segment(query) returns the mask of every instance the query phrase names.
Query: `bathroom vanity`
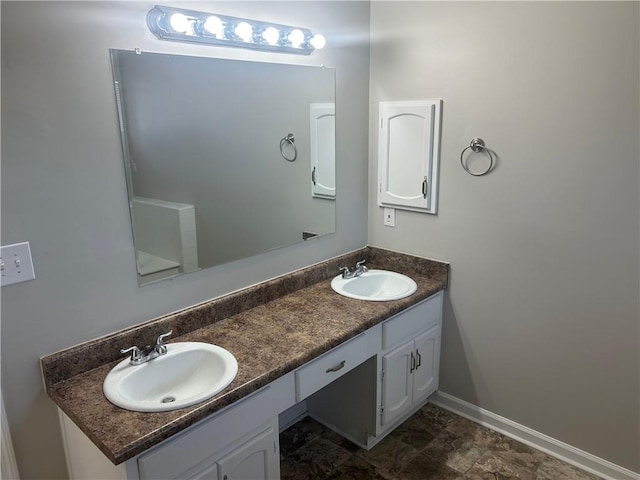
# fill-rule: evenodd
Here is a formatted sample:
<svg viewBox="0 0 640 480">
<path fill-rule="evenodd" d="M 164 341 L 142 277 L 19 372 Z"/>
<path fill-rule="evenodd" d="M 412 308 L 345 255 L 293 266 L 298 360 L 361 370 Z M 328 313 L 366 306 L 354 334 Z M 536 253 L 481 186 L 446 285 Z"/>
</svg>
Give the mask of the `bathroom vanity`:
<svg viewBox="0 0 640 480">
<path fill-rule="evenodd" d="M 367 247 L 361 250 L 233 294 L 43 358 L 42 363 L 46 391 L 59 407 L 68 463 L 71 477 L 147 479 L 179 478 L 231 480 L 235 478 L 279 478 L 279 416 L 289 410 L 305 412 L 363 448 L 370 448 L 426 402 L 438 385 L 443 292 L 448 280 L 448 264 Z M 110 404 L 102 393 L 102 381 L 119 357 L 119 347 L 149 341 L 155 333 L 171 326 L 177 334 L 174 341 L 201 341 L 217 344 L 234 353 L 239 365 L 237 378 L 223 392 L 195 406 L 166 412 L 146 413 L 127 411 Z M 419 287 L 411 297 L 387 302 L 368 302 L 339 296 L 331 290 L 330 282 L 340 266 L 365 258 L 370 266 L 402 272 L 414 279 Z M 97 358 L 86 359 L 87 349 L 93 349 Z"/>
</svg>

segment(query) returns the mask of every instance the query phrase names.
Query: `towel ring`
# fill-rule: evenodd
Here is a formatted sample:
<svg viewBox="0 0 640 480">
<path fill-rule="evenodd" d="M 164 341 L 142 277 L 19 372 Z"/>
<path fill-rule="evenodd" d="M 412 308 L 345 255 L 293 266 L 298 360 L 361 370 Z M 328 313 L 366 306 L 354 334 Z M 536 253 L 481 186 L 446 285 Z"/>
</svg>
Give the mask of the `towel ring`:
<svg viewBox="0 0 640 480">
<path fill-rule="evenodd" d="M 466 172 L 474 176 L 481 176 L 485 175 L 491 171 L 494 167 L 495 159 L 493 154 L 491 150 L 485 146 L 485 141 L 481 138 L 475 138 L 471 140 L 470 145 L 464 148 L 461 153 L 460 157 L 460 161 L 461 165 Z M 473 172 L 469 169 L 465 163 L 463 158 L 464 154 L 469 148 L 475 153 L 486 152 L 490 159 L 490 163 L 489 167 L 485 170 L 481 172 Z"/>
<path fill-rule="evenodd" d="M 295 143 L 295 137 L 291 132 L 281 139 L 280 144 L 280 152 L 283 158 L 290 162 L 296 161 L 298 153 Z M 284 150 L 287 145 L 290 145 L 293 149 L 293 157 L 288 157 Z"/>
</svg>

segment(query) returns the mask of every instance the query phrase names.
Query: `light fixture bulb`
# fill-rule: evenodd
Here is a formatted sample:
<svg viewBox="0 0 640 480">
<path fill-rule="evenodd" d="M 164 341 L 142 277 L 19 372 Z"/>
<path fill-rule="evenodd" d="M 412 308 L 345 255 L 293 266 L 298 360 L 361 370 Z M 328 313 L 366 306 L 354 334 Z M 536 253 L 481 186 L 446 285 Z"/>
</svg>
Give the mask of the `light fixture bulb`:
<svg viewBox="0 0 640 480">
<path fill-rule="evenodd" d="M 253 27 L 249 23 L 245 22 L 241 22 L 234 28 L 234 33 L 245 42 L 251 42 L 253 37 Z"/>
<path fill-rule="evenodd" d="M 289 34 L 288 37 L 287 37 L 293 48 L 300 48 L 305 38 L 304 34 L 301 30 L 297 29 L 293 29 Z"/>
<path fill-rule="evenodd" d="M 324 36 L 320 34 L 316 34 L 311 38 L 310 43 L 315 49 L 323 49 L 326 44 L 326 40 Z"/>
<path fill-rule="evenodd" d="M 219 17 L 215 16 L 209 16 L 206 20 L 203 25 L 204 30 L 213 35 L 217 38 L 223 38 L 224 36 L 223 24 Z"/>
<path fill-rule="evenodd" d="M 174 13 L 176 14 L 171 15 L 169 22 L 170 27 L 176 32 L 181 33 L 189 33 L 191 25 L 188 17 L 183 14 L 179 13 Z"/>
<path fill-rule="evenodd" d="M 274 27 L 267 27 L 262 33 L 262 38 L 270 45 L 277 45 L 280 37 L 280 32 Z"/>
</svg>

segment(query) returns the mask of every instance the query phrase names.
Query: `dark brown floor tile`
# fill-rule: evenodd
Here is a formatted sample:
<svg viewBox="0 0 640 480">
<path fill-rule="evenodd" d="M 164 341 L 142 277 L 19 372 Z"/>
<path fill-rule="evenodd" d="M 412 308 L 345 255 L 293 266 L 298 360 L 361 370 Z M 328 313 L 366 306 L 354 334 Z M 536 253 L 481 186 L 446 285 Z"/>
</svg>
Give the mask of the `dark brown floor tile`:
<svg viewBox="0 0 640 480">
<path fill-rule="evenodd" d="M 489 450 L 502 458 L 508 462 L 520 465 L 530 470 L 535 471 L 543 460 L 547 459 L 547 455 L 511 438 L 500 435 L 497 441 L 490 446 Z"/>
<path fill-rule="evenodd" d="M 334 472 L 327 479 L 334 480 L 391 480 L 391 477 L 387 477 L 383 476 L 377 471 L 375 467 L 362 459 L 354 455 L 353 455 L 338 466 Z"/>
<path fill-rule="evenodd" d="M 475 443 L 471 440 L 458 436 L 447 430 L 443 430 L 440 434 L 435 437 L 426 447 L 423 452 L 442 464 L 460 473 L 464 473 L 471 468 L 474 464 L 485 452 L 486 448 Z"/>
<path fill-rule="evenodd" d="M 334 472 L 339 465 L 352 455 L 349 452 L 322 437 L 317 437 L 296 450 L 287 455 L 281 463 L 281 479 L 316 479 L 325 478 Z"/>
<path fill-rule="evenodd" d="M 439 462 L 424 452 L 420 452 L 395 475 L 394 480 L 460 480 L 463 478 L 462 474 Z"/>
<path fill-rule="evenodd" d="M 349 440 L 337 433 L 328 428 L 327 428 L 324 434 L 323 432 L 323 437 L 331 441 L 337 445 L 354 454 L 358 452 L 361 448 Z"/>
<path fill-rule="evenodd" d="M 417 450 L 422 450 L 434 439 L 434 435 L 425 429 L 420 418 L 415 415 L 396 428 L 389 436 L 389 438 L 395 438 L 411 446 Z"/>
<path fill-rule="evenodd" d="M 503 458 L 488 451 L 475 463 L 471 469 L 467 471 L 464 477 L 465 480 L 534 480 L 534 472 L 518 464 L 509 463 Z"/>
<path fill-rule="evenodd" d="M 417 421 L 430 433 L 435 436 L 436 435 L 445 428 L 454 420 L 460 417 L 432 404 L 429 403 L 423 407 L 415 414 L 411 418 Z"/>
<path fill-rule="evenodd" d="M 388 477 L 392 477 L 417 455 L 418 451 L 409 445 L 393 437 L 388 437 L 368 451 L 363 449 L 358 452 L 357 456 L 375 466 L 380 473 Z"/>
<path fill-rule="evenodd" d="M 281 433 L 281 479 L 286 480 L 324 479 L 339 480 L 430 480 L 601 480 L 597 476 L 587 473 L 516 441 L 432 405 L 426 405 L 371 450 L 364 450 L 308 417 Z"/>
<path fill-rule="evenodd" d="M 282 456 L 286 456 L 293 452 L 326 431 L 326 427 L 317 422 L 309 417 L 304 418 L 287 429 L 280 433 L 280 451 Z"/>
<path fill-rule="evenodd" d="M 457 417 L 450 421 L 444 429 L 468 441 L 471 441 L 479 447 L 488 448 L 496 442 L 503 436 L 494 431 L 480 425 L 472 421 L 462 417 Z"/>
<path fill-rule="evenodd" d="M 545 456 L 545 458 L 540 464 L 535 473 L 534 480 L 600 480 L 600 477 L 594 475 L 583 471 L 573 466 L 552 457 Z"/>
</svg>

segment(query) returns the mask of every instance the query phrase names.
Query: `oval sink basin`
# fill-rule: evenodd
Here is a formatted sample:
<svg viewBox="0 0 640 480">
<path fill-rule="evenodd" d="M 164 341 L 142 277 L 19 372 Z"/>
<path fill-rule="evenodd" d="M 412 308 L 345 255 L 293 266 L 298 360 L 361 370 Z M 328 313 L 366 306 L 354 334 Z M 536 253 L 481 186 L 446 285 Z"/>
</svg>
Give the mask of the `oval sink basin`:
<svg viewBox="0 0 640 480">
<path fill-rule="evenodd" d="M 189 406 L 205 400 L 220 392 L 230 384 L 237 374 L 238 365 L 234 356 L 224 348 L 211 344 L 196 342 L 180 342 L 167 344 L 167 353 L 137 366 L 130 365 L 128 358 L 115 366 L 108 374 L 103 384 L 103 391 L 108 400 L 119 407 L 129 410 L 143 412 L 156 412 L 173 410 Z"/>
<path fill-rule="evenodd" d="M 402 274 L 384 270 L 378 270 L 372 269 L 355 278 L 345 279 L 340 275 L 336 276 L 332 281 L 331 286 L 336 293 L 355 299 L 373 301 L 386 301 L 395 300 L 407 297 L 414 293 L 417 289 L 417 285 L 414 280 Z"/>
</svg>

